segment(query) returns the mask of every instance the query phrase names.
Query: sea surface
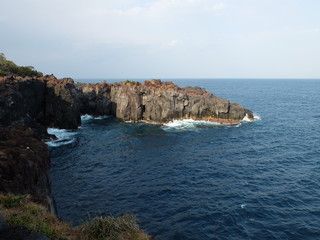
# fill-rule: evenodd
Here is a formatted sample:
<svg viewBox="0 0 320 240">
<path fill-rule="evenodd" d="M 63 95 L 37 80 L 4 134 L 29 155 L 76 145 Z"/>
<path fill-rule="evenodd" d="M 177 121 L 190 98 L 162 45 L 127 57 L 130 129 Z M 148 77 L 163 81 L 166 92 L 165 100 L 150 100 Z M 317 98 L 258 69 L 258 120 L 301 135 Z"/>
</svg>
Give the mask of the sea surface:
<svg viewBox="0 0 320 240">
<path fill-rule="evenodd" d="M 164 125 L 123 123 L 111 117 L 94 118 L 89 116 L 82 116 L 82 126 L 76 131 L 49 129 L 61 139 L 49 143 L 52 160 L 51 178 L 52 188 L 59 216 L 64 220 L 77 225 L 91 217 L 108 214 L 117 215 L 131 213 L 136 216 L 141 227 L 159 240 L 218 239 L 320 239 L 320 80 L 291 79 L 249 79 L 170 79 L 182 87 L 198 85 L 219 96 L 241 104 L 255 113 L 256 120 L 231 126 L 210 124 L 205 122 L 177 121 Z"/>
</svg>

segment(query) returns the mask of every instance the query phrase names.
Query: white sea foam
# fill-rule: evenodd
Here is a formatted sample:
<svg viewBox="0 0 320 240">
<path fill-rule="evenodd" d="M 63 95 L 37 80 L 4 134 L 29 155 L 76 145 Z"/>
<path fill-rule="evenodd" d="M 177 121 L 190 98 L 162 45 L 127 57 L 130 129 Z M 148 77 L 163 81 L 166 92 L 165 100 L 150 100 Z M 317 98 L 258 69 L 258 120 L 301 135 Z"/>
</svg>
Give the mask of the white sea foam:
<svg viewBox="0 0 320 240">
<path fill-rule="evenodd" d="M 241 207 L 242 209 L 246 207 L 246 204 L 241 204 Z"/>
<path fill-rule="evenodd" d="M 163 125 L 162 128 L 169 131 L 172 130 L 187 130 L 199 128 L 208 127 L 227 126 L 231 125 L 229 124 L 225 124 L 213 122 L 198 120 L 188 119 L 185 119 L 181 120 L 175 120 Z"/>
<path fill-rule="evenodd" d="M 241 122 L 250 122 L 253 121 L 249 119 L 248 114 L 246 114 L 244 118 L 243 118 Z"/>
<path fill-rule="evenodd" d="M 93 119 L 93 116 L 86 114 L 87 115 L 82 115 L 81 118 L 81 122 L 86 121 Z"/>
<path fill-rule="evenodd" d="M 81 122 L 83 122 L 88 121 L 93 119 L 98 120 L 109 118 L 109 116 L 101 116 L 95 117 L 91 115 L 85 114 L 87 115 L 82 115 L 81 118 Z"/>
<path fill-rule="evenodd" d="M 254 113 L 254 120 L 257 121 L 261 120 L 261 117 L 258 115 Z"/>
<path fill-rule="evenodd" d="M 243 123 L 247 123 L 250 122 L 257 121 L 261 120 L 261 117 L 258 115 L 254 113 L 253 115 L 254 119 L 252 120 L 251 121 L 246 113 L 246 115 L 243 119 L 243 120 L 240 121 L 240 126 L 242 122 Z"/>
<path fill-rule="evenodd" d="M 180 131 L 194 129 L 208 127 L 239 127 L 244 123 L 248 123 L 261 120 L 261 117 L 256 114 L 254 114 L 254 120 L 250 120 L 247 114 L 246 115 L 242 120 L 237 123 L 224 123 L 214 122 L 199 120 L 187 119 L 170 121 L 169 123 L 163 125 L 162 128 L 169 131 L 173 130 Z"/>
<path fill-rule="evenodd" d="M 73 131 L 69 130 L 52 128 L 48 128 L 47 130 L 49 134 L 55 135 L 58 138 L 56 139 L 45 143 L 49 146 L 52 147 L 57 147 L 63 145 L 71 144 L 72 143 L 76 140 L 76 136 L 78 133 L 77 131 Z"/>
</svg>

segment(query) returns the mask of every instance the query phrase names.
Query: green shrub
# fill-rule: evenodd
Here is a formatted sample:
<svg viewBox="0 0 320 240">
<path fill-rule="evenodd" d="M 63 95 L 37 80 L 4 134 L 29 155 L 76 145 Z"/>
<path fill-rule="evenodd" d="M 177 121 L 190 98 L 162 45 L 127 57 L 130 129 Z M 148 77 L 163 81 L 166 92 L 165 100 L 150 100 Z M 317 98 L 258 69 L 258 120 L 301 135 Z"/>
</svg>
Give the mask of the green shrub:
<svg viewBox="0 0 320 240">
<path fill-rule="evenodd" d="M 0 193 L 0 215 L 2 215 L 11 226 L 23 226 L 33 232 L 41 232 L 51 239 L 68 240 L 147 240 L 152 239 L 140 229 L 134 216 L 126 214 L 120 217 L 115 217 L 111 216 L 105 217 L 98 217 L 91 220 L 79 227 L 73 227 L 69 224 L 61 221 L 53 215 L 43 206 L 35 203 L 31 201 L 31 197 L 27 195 L 16 195 L 10 194 L 4 195 Z"/>
<path fill-rule="evenodd" d="M 131 215 L 126 214 L 119 217 L 108 216 L 102 217 L 98 217 L 85 224 L 81 227 L 81 231 L 86 239 L 91 240 L 95 239 L 108 240 L 126 240 L 130 239 L 139 240 L 146 240 L 150 239 L 149 236 L 144 233 L 140 230 L 135 217 Z"/>
<path fill-rule="evenodd" d="M 17 207 L 26 202 L 28 196 L 15 195 L 10 193 L 6 195 L 5 195 L 1 198 L 0 199 L 0 204 L 5 208 L 12 208 Z"/>
<path fill-rule="evenodd" d="M 43 76 L 43 73 L 37 71 L 31 66 L 19 66 L 14 63 L 14 62 L 7 60 L 4 54 L 2 53 L 0 53 L 0 76 L 11 75 L 15 74 L 23 77 L 39 77 Z"/>
</svg>

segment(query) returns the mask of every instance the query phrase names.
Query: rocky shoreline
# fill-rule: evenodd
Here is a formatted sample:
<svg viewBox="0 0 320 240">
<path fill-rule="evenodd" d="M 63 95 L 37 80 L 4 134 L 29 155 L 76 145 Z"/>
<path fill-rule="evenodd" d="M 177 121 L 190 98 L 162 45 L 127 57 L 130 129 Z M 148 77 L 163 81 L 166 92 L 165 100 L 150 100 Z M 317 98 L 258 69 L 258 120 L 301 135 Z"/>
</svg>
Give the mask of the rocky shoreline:
<svg viewBox="0 0 320 240">
<path fill-rule="evenodd" d="M 97 116 L 113 116 L 122 121 L 139 122 L 166 123 L 173 120 L 182 119 L 189 119 L 210 121 L 224 123 L 233 123 L 241 121 L 244 117 L 253 120 L 253 112 L 236 103 L 231 103 L 225 99 L 217 97 L 199 87 L 192 87 L 180 88 L 171 82 L 163 82 L 159 80 L 144 81 L 144 83 L 128 81 L 114 84 L 100 83 L 95 84 L 75 83 L 71 78 L 58 79 L 51 75 L 41 77 L 28 77 L 10 76 L 0 77 L 0 193 L 29 194 L 38 202 L 46 206 L 50 211 L 54 212 L 53 200 L 51 194 L 50 182 L 48 174 L 50 167 L 50 158 L 47 146 L 44 142 L 52 137 L 47 132 L 48 127 L 67 129 L 77 129 L 81 122 L 81 115 L 86 114 Z"/>
<path fill-rule="evenodd" d="M 78 92 L 77 97 L 80 101 L 80 109 L 82 114 L 101 115 L 112 115 L 121 120 L 135 122 L 147 122 L 166 123 L 173 120 L 186 119 L 202 120 L 225 123 L 234 123 L 242 120 L 246 115 L 249 119 L 253 119 L 253 113 L 249 110 L 236 103 L 231 103 L 225 99 L 217 97 L 199 87 L 192 87 L 180 88 L 172 82 L 163 82 L 159 80 L 151 80 L 143 83 L 126 81 L 121 83 L 109 84 L 104 83 L 98 84 L 76 84 Z"/>
</svg>

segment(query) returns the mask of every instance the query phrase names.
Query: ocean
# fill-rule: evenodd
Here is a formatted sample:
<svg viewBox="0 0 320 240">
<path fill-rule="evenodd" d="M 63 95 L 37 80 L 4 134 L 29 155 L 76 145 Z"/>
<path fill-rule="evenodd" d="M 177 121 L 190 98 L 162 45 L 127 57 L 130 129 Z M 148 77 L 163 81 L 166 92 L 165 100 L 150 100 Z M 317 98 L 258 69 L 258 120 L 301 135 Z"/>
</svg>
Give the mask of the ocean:
<svg viewBox="0 0 320 240">
<path fill-rule="evenodd" d="M 135 215 L 142 229 L 159 240 L 220 239 L 320 239 L 320 94 L 320 81 L 303 79 L 186 79 L 169 79 L 180 86 L 200 86 L 218 96 L 240 104 L 254 112 L 256 121 L 231 125 L 210 124 L 205 122 L 177 121 L 165 125 L 124 123 L 110 117 L 100 117 L 82 116 L 82 127 L 75 131 L 48 129 L 60 139 L 49 143 L 52 163 L 50 175 L 52 183 L 52 192 L 55 199 L 59 217 L 76 225 L 98 215 L 131 213 Z"/>
</svg>

